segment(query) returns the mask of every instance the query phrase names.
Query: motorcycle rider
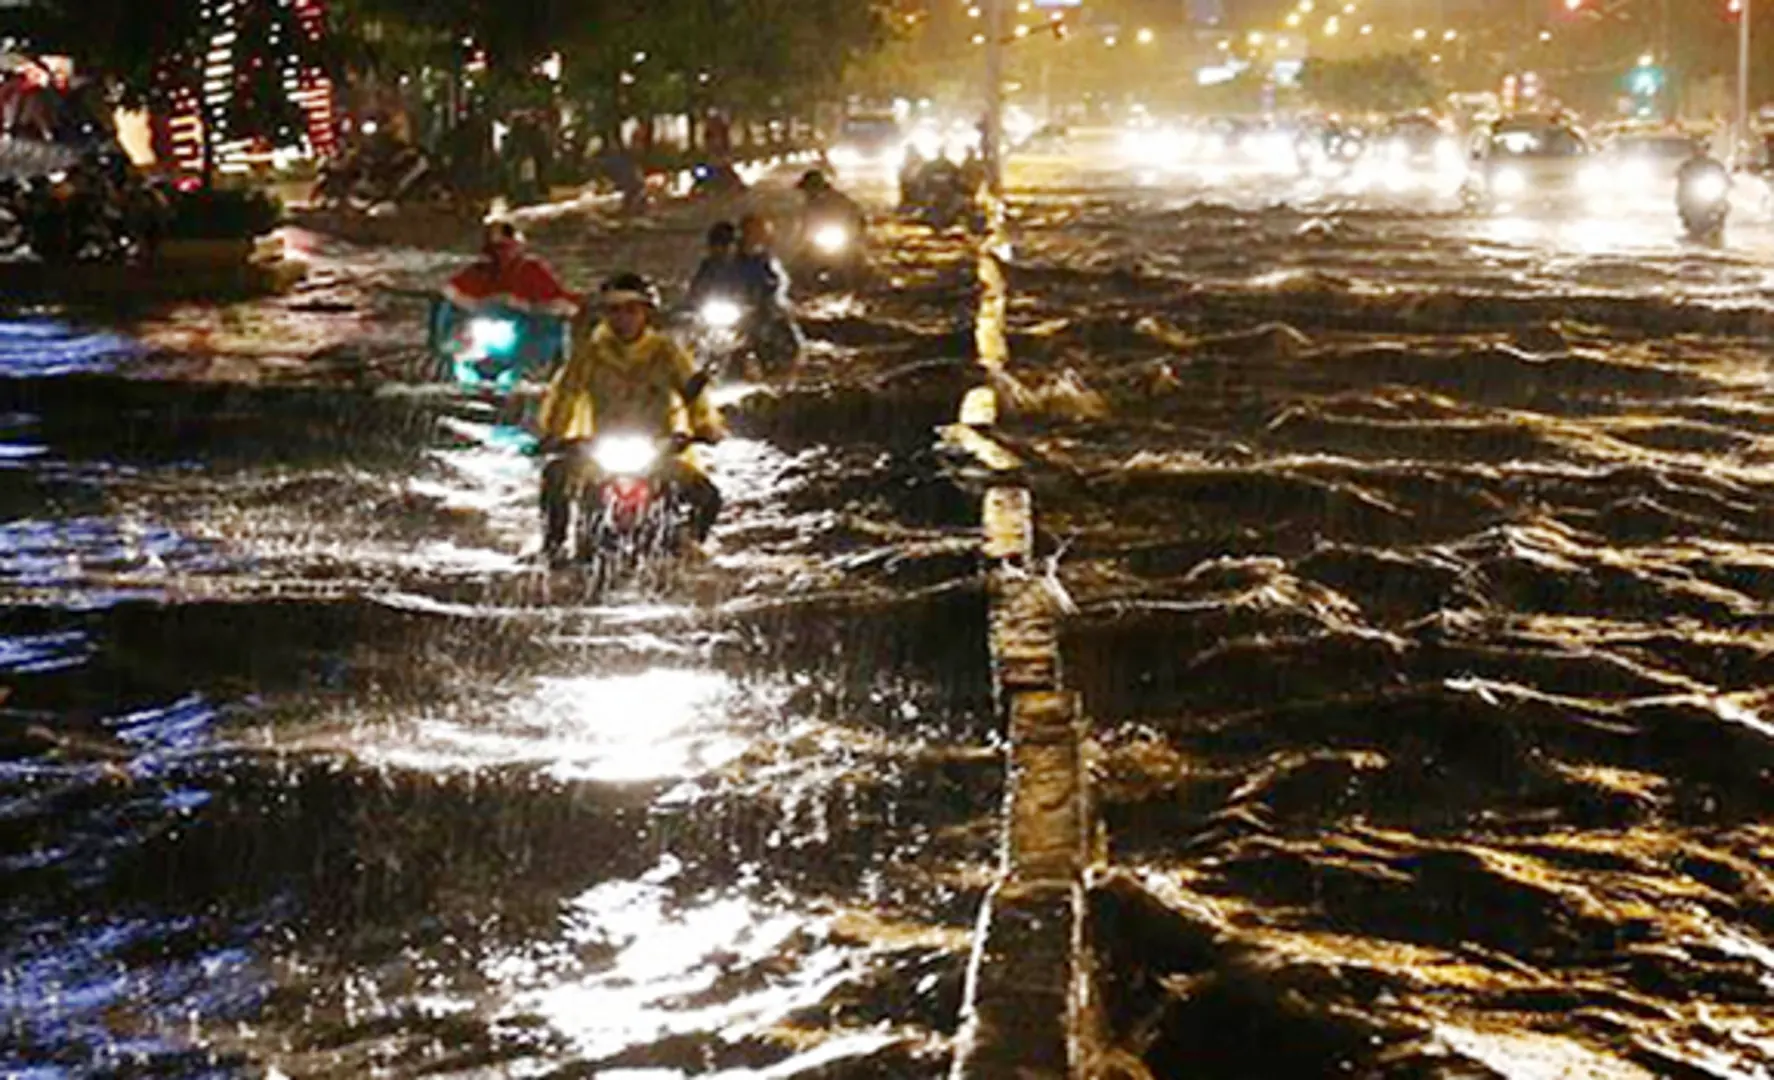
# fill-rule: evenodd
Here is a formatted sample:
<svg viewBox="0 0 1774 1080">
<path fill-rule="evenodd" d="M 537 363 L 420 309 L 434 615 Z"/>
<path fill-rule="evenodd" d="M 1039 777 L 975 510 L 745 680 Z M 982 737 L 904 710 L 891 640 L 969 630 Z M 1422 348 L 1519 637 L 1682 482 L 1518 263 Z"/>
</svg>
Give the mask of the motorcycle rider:
<svg viewBox="0 0 1774 1080">
<path fill-rule="evenodd" d="M 909 145 L 906 149 L 898 175 L 899 207 L 902 212 L 909 212 L 922 204 L 923 200 L 922 181 L 927 161 L 916 145 Z"/>
<path fill-rule="evenodd" d="M 986 164 L 977 146 L 969 146 L 959 169 L 959 178 L 968 200 L 976 198 L 986 187 L 988 176 Z"/>
<path fill-rule="evenodd" d="M 630 431 L 661 437 L 688 433 L 701 441 L 716 442 L 726 434 L 719 414 L 694 385 L 696 372 L 689 354 L 652 324 L 661 302 L 656 287 L 641 275 L 626 271 L 605 281 L 598 291 L 604 318 L 593 326 L 577 326 L 572 357 L 553 375 L 541 404 L 538 423 L 544 449 L 593 438 L 600 429 Z M 543 469 L 544 557 L 558 559 L 566 543 L 574 488 L 583 466 L 571 455 L 557 455 Z M 708 537 L 723 503 L 718 489 L 687 450 L 671 459 L 664 481 L 690 509 L 692 534 L 698 545 Z"/>
<path fill-rule="evenodd" d="M 731 221 L 721 221 L 710 227 L 706 235 L 707 251 L 693 277 L 686 296 L 686 305 L 693 311 L 698 309 L 710 298 L 728 292 L 743 296 L 747 291 L 744 272 L 738 254 L 739 230 Z"/>
<path fill-rule="evenodd" d="M 740 242 L 737 271 L 743 302 L 757 314 L 759 340 L 771 342 L 769 350 L 780 362 L 791 362 L 799 355 L 804 342 L 793 312 L 790 275 L 772 249 L 773 231 L 770 220 L 757 212 L 749 212 L 739 222 Z"/>
<path fill-rule="evenodd" d="M 848 228 L 855 246 L 859 246 L 866 233 L 867 216 L 856 202 L 832 186 L 824 173 L 818 170 L 808 170 L 800 179 L 797 188 L 804 196 L 802 239 L 804 245 L 814 222 L 842 224 Z"/>
<path fill-rule="evenodd" d="M 1677 207 L 1686 225 L 1691 215 L 1698 218 L 1699 213 L 1714 208 L 1692 205 L 1697 182 L 1710 175 L 1716 177 L 1728 188 L 1730 181 L 1729 172 L 1721 161 L 1712 156 L 1703 142 L 1697 139 L 1693 144 L 1691 156 L 1679 167 L 1677 175 Z M 1718 220 L 1723 224 L 1722 212 Z"/>
<path fill-rule="evenodd" d="M 974 197 L 974 192 L 968 189 L 969 179 L 964 169 L 956 164 L 946 153 L 939 153 L 924 165 L 917 187 L 920 199 L 913 209 L 923 212 L 952 201 L 971 201 Z"/>
<path fill-rule="evenodd" d="M 789 273 L 774 253 L 772 245 L 774 231 L 768 219 L 753 211 L 740 219 L 740 246 L 737 260 L 747 300 L 759 305 L 760 309 L 774 310 L 785 314 L 791 310 Z"/>
<path fill-rule="evenodd" d="M 530 313 L 570 317 L 580 309 L 580 297 L 567 290 L 547 262 L 528 252 L 521 235 L 510 222 L 493 222 L 488 225 L 484 234 L 481 258 L 452 277 L 443 289 L 444 298 L 460 309 L 471 311 L 495 304 L 508 305 Z"/>
</svg>

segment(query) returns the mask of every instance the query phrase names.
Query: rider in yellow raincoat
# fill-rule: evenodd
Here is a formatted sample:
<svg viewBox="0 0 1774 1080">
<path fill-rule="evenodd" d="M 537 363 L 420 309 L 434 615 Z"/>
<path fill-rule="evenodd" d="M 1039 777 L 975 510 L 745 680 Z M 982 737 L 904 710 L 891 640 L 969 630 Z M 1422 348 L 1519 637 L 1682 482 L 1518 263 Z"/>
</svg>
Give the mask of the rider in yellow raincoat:
<svg viewBox="0 0 1774 1080">
<path fill-rule="evenodd" d="M 654 286 L 638 274 L 624 273 L 607 280 L 598 291 L 605 318 L 590 328 L 576 327 L 571 358 L 553 376 L 542 402 L 538 423 L 544 447 L 589 440 L 601 430 L 664 437 L 678 432 L 712 443 L 725 435 L 722 419 L 698 387 L 693 360 L 676 342 L 650 325 L 660 301 Z M 690 508 L 692 529 L 698 543 L 706 538 L 721 510 L 721 495 L 688 449 L 673 459 L 664 480 Z M 542 505 L 545 522 L 544 554 L 557 556 L 566 540 L 572 492 L 582 467 L 571 454 L 552 459 L 543 473 Z"/>
</svg>

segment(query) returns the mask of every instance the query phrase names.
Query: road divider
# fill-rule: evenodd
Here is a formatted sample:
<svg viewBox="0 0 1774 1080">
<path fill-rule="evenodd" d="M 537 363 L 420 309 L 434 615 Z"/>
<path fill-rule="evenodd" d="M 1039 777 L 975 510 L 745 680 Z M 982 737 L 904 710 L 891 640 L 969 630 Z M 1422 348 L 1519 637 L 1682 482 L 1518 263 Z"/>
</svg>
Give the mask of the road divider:
<svg viewBox="0 0 1774 1080">
<path fill-rule="evenodd" d="M 987 485 L 982 507 L 982 551 L 986 564 L 994 695 L 1008 743 L 1003 834 L 998 871 L 978 916 L 952 1073 L 954 1080 L 1028 1080 L 1081 1075 L 1089 1053 L 1091 971 L 1085 928 L 1084 880 L 1093 828 L 1079 699 L 1063 687 L 1054 596 L 1035 571 L 1035 506 L 1018 457 L 990 435 L 1001 417 L 996 386 L 1009 363 L 1006 326 L 1009 248 L 1003 204 L 993 201 L 976 267 L 979 292 L 975 334 L 976 357 L 986 379 L 962 399 L 958 422 L 943 431 L 944 441 L 985 472 Z"/>
</svg>

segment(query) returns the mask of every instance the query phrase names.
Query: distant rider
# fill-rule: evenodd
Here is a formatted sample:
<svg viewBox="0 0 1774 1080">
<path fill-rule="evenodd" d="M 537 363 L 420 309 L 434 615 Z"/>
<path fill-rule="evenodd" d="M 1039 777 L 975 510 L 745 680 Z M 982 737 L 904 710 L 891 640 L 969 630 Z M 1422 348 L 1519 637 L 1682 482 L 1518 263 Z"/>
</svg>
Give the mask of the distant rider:
<svg viewBox="0 0 1774 1080">
<path fill-rule="evenodd" d="M 731 221 L 721 221 L 710 227 L 706 235 L 706 252 L 694 275 L 686 297 L 686 305 L 693 310 L 699 309 L 707 300 L 719 295 L 730 294 L 736 299 L 743 299 L 747 291 L 745 270 L 739 259 L 739 230 Z"/>
<path fill-rule="evenodd" d="M 963 169 L 944 153 L 935 156 L 925 164 L 917 186 L 920 194 L 918 209 L 927 209 L 952 198 L 971 198 L 971 194 L 965 194 L 967 179 Z"/>
<path fill-rule="evenodd" d="M 927 160 L 915 145 L 907 147 L 898 173 L 899 207 L 902 212 L 910 211 L 923 204 L 922 182 Z"/>
<path fill-rule="evenodd" d="M 854 250 L 859 247 L 866 234 L 867 218 L 859 204 L 833 186 L 824 173 L 818 170 L 808 170 L 796 186 L 804 197 L 803 210 L 803 244 L 810 229 L 818 224 L 842 224 L 850 230 Z"/>
<path fill-rule="evenodd" d="M 789 273 L 773 251 L 773 229 L 769 220 L 753 211 L 740 219 L 740 244 L 738 261 L 747 301 L 762 308 L 776 310 L 786 314 L 791 310 Z"/>
<path fill-rule="evenodd" d="M 670 338 L 651 325 L 660 303 L 656 287 L 636 273 L 621 273 L 604 282 L 598 291 L 604 318 L 593 327 L 576 326 L 572 356 L 551 381 L 541 404 L 538 422 L 544 448 L 592 439 L 601 429 L 664 437 L 686 433 L 712 443 L 726 434 L 720 417 L 703 393 L 691 393 L 696 373 L 691 357 Z M 571 496 L 581 466 L 573 456 L 556 456 L 543 470 L 544 556 L 554 560 L 563 552 L 570 520 Z M 706 539 L 721 509 L 721 494 L 687 449 L 673 460 L 665 481 L 690 509 L 693 534 L 698 544 Z"/>
<path fill-rule="evenodd" d="M 579 310 L 580 298 L 566 289 L 550 266 L 543 260 L 529 253 L 520 234 L 510 222 L 496 222 L 489 225 L 484 234 L 481 258 L 452 277 L 442 290 L 446 299 L 461 310 L 472 311 L 491 306 L 505 306 L 529 313 L 570 317 Z"/>
</svg>

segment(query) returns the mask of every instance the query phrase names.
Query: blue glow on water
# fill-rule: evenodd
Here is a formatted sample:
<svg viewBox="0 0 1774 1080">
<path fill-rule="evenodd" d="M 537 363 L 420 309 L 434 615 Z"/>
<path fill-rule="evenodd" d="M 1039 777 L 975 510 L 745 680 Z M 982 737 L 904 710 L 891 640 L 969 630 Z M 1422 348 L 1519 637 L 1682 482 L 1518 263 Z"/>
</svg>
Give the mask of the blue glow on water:
<svg viewBox="0 0 1774 1080">
<path fill-rule="evenodd" d="M 79 329 L 56 319 L 0 319 L 0 377 L 45 377 L 81 373 L 113 372 L 120 364 L 144 352 L 140 343 L 117 334 Z"/>
<path fill-rule="evenodd" d="M 12 637 L 0 637 L 0 671 L 16 674 L 38 674 L 78 667 L 84 664 L 92 655 L 86 634 L 76 631 L 61 633 Z"/>
<path fill-rule="evenodd" d="M 60 521 L 26 519 L 0 524 L 0 580 L 39 586 L 77 583 L 91 572 L 139 572 L 157 567 L 182 570 L 226 568 L 227 560 L 216 553 L 214 547 L 186 537 L 164 526 L 150 525 L 126 527 L 111 519 L 89 517 Z"/>
</svg>

